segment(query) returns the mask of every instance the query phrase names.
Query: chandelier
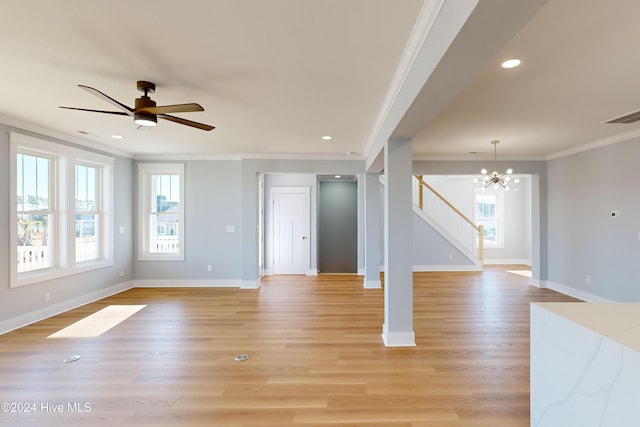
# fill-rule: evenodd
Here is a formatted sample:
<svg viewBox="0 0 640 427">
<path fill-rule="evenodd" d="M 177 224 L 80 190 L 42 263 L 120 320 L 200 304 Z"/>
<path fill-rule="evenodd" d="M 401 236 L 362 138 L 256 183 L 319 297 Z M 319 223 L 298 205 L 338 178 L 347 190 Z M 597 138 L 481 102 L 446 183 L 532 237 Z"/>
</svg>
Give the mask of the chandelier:
<svg viewBox="0 0 640 427">
<path fill-rule="evenodd" d="M 487 169 L 481 169 L 481 174 L 485 175 L 482 179 L 483 186 L 480 190 L 484 191 L 488 188 L 498 189 L 502 187 L 506 191 L 510 190 L 509 184 L 512 180 L 513 169 L 509 168 L 504 174 L 499 174 L 497 171 L 497 148 L 498 140 L 490 141 L 494 146 L 494 170 L 489 174 Z M 515 178 L 513 182 L 518 184 L 519 179 Z M 479 178 L 474 178 L 474 182 L 479 182 Z"/>
</svg>

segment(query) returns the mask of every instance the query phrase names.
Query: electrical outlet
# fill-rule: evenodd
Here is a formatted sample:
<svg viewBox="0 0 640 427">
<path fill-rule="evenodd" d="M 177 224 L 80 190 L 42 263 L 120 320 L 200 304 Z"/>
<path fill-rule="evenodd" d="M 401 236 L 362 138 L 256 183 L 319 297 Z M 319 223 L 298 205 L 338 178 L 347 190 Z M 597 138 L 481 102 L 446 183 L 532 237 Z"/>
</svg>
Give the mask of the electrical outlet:
<svg viewBox="0 0 640 427">
<path fill-rule="evenodd" d="M 212 265 L 207 265 L 207 271 L 210 272 L 212 271 Z"/>
<path fill-rule="evenodd" d="M 588 275 L 586 277 L 586 283 L 589 284 L 591 283 L 591 277 L 592 276 Z"/>
<path fill-rule="evenodd" d="M 45 292 L 44 295 L 44 302 L 47 303 L 51 301 L 51 296 L 50 292 Z"/>
<path fill-rule="evenodd" d="M 119 272 L 119 277 L 124 277 L 125 273 L 122 271 Z"/>
</svg>

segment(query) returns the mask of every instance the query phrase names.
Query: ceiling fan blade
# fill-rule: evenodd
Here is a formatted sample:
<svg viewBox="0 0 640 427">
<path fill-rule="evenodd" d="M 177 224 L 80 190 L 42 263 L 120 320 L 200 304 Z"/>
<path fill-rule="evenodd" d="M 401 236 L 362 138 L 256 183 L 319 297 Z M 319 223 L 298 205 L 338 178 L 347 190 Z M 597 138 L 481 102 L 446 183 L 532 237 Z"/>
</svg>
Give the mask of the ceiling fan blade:
<svg viewBox="0 0 640 427">
<path fill-rule="evenodd" d="M 104 100 L 121 109 L 126 112 L 127 115 L 134 116 L 134 110 L 127 106 L 112 98 L 96 89 L 88 86 L 82 85 L 77 85 L 81 88 Z"/>
<path fill-rule="evenodd" d="M 204 111 L 203 107 L 196 103 L 190 103 L 186 104 L 181 104 L 161 106 L 140 108 L 137 112 L 142 112 L 152 114 L 163 114 L 172 113 L 189 112 L 193 112 Z"/>
<path fill-rule="evenodd" d="M 209 125 L 192 121 L 177 117 L 159 113 L 157 117 L 171 121 L 181 124 L 193 127 L 207 131 L 210 131 L 216 127 Z"/>
<path fill-rule="evenodd" d="M 121 115 L 128 116 L 129 114 L 125 112 L 109 111 L 99 110 L 80 108 L 60 106 L 58 107 L 60 108 L 74 110 L 84 111 L 101 113 L 117 115 Z"/>
</svg>

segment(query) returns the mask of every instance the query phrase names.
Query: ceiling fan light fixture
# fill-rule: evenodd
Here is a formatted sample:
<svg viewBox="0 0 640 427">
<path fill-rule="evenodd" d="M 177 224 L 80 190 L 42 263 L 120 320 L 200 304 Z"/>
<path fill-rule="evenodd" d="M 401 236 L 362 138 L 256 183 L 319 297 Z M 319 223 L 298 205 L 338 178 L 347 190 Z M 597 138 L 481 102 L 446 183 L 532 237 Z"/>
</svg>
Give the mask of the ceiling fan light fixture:
<svg viewBox="0 0 640 427">
<path fill-rule="evenodd" d="M 152 126 L 156 126 L 157 124 L 157 119 L 156 115 L 153 114 L 149 114 L 139 113 L 134 115 L 134 121 L 137 125 L 150 127 Z"/>
</svg>

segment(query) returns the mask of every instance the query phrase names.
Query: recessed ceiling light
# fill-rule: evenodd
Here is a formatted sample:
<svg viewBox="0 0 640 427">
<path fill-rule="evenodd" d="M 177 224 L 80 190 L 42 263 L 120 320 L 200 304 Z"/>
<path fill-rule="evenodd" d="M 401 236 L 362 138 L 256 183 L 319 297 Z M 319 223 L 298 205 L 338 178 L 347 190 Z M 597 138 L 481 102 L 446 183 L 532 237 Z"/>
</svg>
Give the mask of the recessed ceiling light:
<svg viewBox="0 0 640 427">
<path fill-rule="evenodd" d="M 324 140 L 328 140 L 327 141 L 332 139 L 332 137 L 328 135 L 324 135 L 326 136 L 322 136 L 323 141 Z"/>
<path fill-rule="evenodd" d="M 117 139 L 119 140 L 123 139 L 123 136 L 122 135 L 114 134 L 112 136 L 113 139 Z"/>
<path fill-rule="evenodd" d="M 517 59 L 513 58 L 515 59 L 510 59 L 505 61 L 501 64 L 502 68 L 507 68 L 505 69 L 512 68 L 519 66 L 521 63 L 522 62 L 518 59 Z"/>
<path fill-rule="evenodd" d="M 336 179 L 340 179 L 341 177 L 341 175 L 336 175 L 334 176 Z"/>
</svg>

